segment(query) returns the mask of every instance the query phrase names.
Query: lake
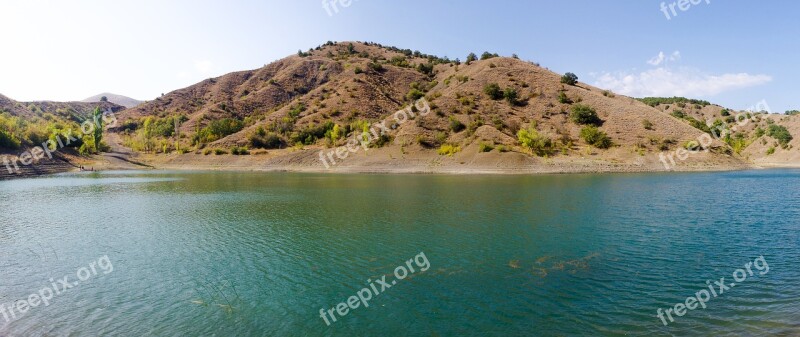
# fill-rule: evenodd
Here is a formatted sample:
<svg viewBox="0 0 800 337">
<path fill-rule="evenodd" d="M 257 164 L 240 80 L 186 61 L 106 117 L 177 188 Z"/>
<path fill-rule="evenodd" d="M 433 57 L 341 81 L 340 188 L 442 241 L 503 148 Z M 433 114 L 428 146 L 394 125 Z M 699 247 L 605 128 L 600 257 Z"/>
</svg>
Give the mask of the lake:
<svg viewBox="0 0 800 337">
<path fill-rule="evenodd" d="M 502 176 L 408 175 L 348 175 L 214 172 L 110 172 L 71 174 L 0 182 L 0 335 L 21 336 L 494 336 L 708 336 L 800 335 L 800 170 L 766 170 L 718 173 Z M 703 308 L 686 297 L 703 298 Z M 696 306 L 694 310 L 680 309 L 680 303 Z M 722 289 L 714 285 L 724 277 Z"/>
</svg>

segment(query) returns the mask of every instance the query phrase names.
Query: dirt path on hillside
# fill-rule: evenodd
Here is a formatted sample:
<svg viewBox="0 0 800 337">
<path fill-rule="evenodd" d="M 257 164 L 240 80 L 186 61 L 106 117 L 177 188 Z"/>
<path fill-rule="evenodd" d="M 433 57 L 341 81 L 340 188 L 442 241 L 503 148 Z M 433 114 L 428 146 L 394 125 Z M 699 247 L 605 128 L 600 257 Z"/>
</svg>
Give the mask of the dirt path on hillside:
<svg viewBox="0 0 800 337">
<path fill-rule="evenodd" d="M 111 151 L 103 153 L 97 156 L 97 169 L 115 169 L 126 170 L 147 169 L 151 169 L 154 167 L 141 162 L 137 158 L 139 155 L 123 145 L 120 137 L 117 133 L 104 133 L 104 142 L 110 147 Z"/>
</svg>

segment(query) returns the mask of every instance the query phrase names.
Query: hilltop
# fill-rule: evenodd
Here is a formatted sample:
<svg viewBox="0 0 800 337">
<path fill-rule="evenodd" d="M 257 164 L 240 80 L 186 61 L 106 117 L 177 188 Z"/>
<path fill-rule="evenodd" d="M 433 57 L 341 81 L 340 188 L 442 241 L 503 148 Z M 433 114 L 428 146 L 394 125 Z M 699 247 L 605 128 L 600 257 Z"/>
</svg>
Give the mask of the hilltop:
<svg viewBox="0 0 800 337">
<path fill-rule="evenodd" d="M 127 108 L 131 108 L 137 106 L 143 102 L 126 96 L 109 93 L 102 93 L 82 100 L 80 101 L 83 102 L 90 103 L 103 101 L 102 100 L 104 96 L 107 101 Z"/>
<path fill-rule="evenodd" d="M 125 120 L 117 130 L 125 144 L 140 152 L 151 153 L 156 165 L 262 169 L 325 170 L 318 151 L 333 151 L 378 121 L 393 121 L 392 115 L 424 96 L 433 112 L 401 124 L 364 150 L 334 164 L 333 170 L 360 171 L 455 172 L 467 171 L 512 172 L 649 171 L 663 169 L 658 153 L 681 149 L 703 132 L 663 110 L 633 98 L 619 95 L 582 83 L 562 83 L 562 76 L 535 63 L 489 53 L 462 62 L 373 43 L 333 42 L 278 60 L 259 69 L 237 72 L 209 79 L 142 104 L 121 114 Z M 675 169 L 690 170 L 741 168 L 750 164 L 743 157 L 732 152 L 726 143 L 714 140 L 708 153 L 699 153 Z M 598 117 L 576 122 L 575 113 Z M 233 152 L 250 154 L 236 157 L 228 155 Z"/>
</svg>

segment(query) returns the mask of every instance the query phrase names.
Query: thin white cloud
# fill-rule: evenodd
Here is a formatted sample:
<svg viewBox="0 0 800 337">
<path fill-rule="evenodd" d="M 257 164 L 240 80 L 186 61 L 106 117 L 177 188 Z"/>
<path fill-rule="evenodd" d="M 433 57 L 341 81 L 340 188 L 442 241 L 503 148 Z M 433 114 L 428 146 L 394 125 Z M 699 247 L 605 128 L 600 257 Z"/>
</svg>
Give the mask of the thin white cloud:
<svg viewBox="0 0 800 337">
<path fill-rule="evenodd" d="M 663 52 L 659 52 L 659 54 L 655 57 L 646 62 L 651 65 L 656 66 L 660 65 L 664 60 L 665 59 L 665 55 Z"/>
<path fill-rule="evenodd" d="M 613 73 L 608 72 L 602 73 L 596 76 L 595 86 L 611 90 L 626 95 L 638 97 L 647 96 L 686 96 L 693 97 L 714 95 L 733 90 L 761 85 L 772 81 L 771 76 L 761 74 L 753 75 L 746 73 L 730 73 L 718 75 L 708 74 L 696 69 L 687 67 L 669 68 L 667 63 L 679 61 L 682 56 L 678 50 L 669 55 L 661 52 L 655 57 L 646 62 L 656 68 L 639 72 L 631 71 L 625 71 Z"/>
<path fill-rule="evenodd" d="M 662 63 L 666 64 L 667 60 L 669 62 L 679 61 L 681 57 L 680 51 L 675 51 L 668 56 L 661 50 L 658 55 L 651 59 L 646 62 L 653 66 L 658 66 L 662 64 Z"/>
</svg>

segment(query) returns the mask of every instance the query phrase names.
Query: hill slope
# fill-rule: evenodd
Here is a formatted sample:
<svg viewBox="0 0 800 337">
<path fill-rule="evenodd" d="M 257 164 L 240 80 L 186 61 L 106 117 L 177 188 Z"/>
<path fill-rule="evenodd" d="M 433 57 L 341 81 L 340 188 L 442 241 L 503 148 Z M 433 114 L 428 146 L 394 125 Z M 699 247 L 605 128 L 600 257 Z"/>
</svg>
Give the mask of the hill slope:
<svg viewBox="0 0 800 337">
<path fill-rule="evenodd" d="M 0 162 L 0 179 L 29 176 L 67 171 L 75 168 L 79 165 L 93 161 L 89 155 L 94 151 L 83 145 L 90 143 L 89 136 L 83 134 L 80 123 L 91 118 L 93 110 L 98 106 L 103 110 L 109 109 L 117 113 L 125 108 L 108 102 L 94 103 L 70 102 L 16 102 L 0 94 Z M 49 140 L 54 140 L 56 136 L 62 139 L 63 148 L 57 147 L 48 155 L 25 165 L 28 155 L 36 156 L 36 147 L 42 154 L 43 144 Z M 65 134 L 74 139 L 67 142 Z M 23 163 L 15 166 L 15 162 Z"/>
<path fill-rule="evenodd" d="M 800 135 L 800 117 L 796 115 L 792 116 L 767 112 L 768 106 L 764 101 L 754 104 L 748 111 L 730 109 L 703 101 L 669 98 L 646 98 L 642 100 L 660 110 L 687 123 L 696 125 L 707 126 L 711 133 L 718 135 L 720 139 L 727 143 L 733 152 L 740 155 L 746 160 L 761 166 L 800 166 L 800 152 L 797 148 L 800 142 L 795 136 Z"/>
<path fill-rule="evenodd" d="M 660 154 L 680 151 L 687 143 L 700 137 L 704 132 L 665 111 L 632 98 L 618 95 L 581 83 L 571 85 L 561 84 L 561 76 L 530 62 L 486 54 L 486 59 L 463 63 L 370 43 L 333 43 L 277 61 L 259 69 L 233 73 L 204 81 L 127 110 L 121 114 L 126 121 L 117 130 L 127 144 L 137 151 L 170 155 L 152 156 L 156 164 L 224 167 L 230 162 L 245 168 L 316 170 L 325 167 L 318 155 L 320 150 L 329 153 L 360 134 L 365 127 L 377 136 L 369 144 L 369 150 L 356 151 L 346 160 L 338 160 L 335 169 L 358 171 L 389 171 L 397 169 L 418 172 L 455 171 L 495 171 L 530 172 L 664 170 Z M 748 165 L 744 158 L 734 153 L 726 143 L 714 139 L 710 146 L 711 151 L 697 153 L 674 167 L 681 170 L 738 168 Z M 574 112 L 596 111 L 600 131 L 610 136 L 611 146 L 587 134 L 586 125 L 575 123 Z M 396 123 L 393 113 L 411 105 L 416 98 L 425 96 L 432 112 L 403 123 Z M 213 149 L 218 153 L 238 150 L 233 147 L 268 150 L 266 155 L 231 157 L 203 156 Z M 399 124 L 381 136 L 374 124 L 383 121 L 388 125 Z M 528 130 L 531 141 L 521 143 L 520 130 Z"/>
</svg>

